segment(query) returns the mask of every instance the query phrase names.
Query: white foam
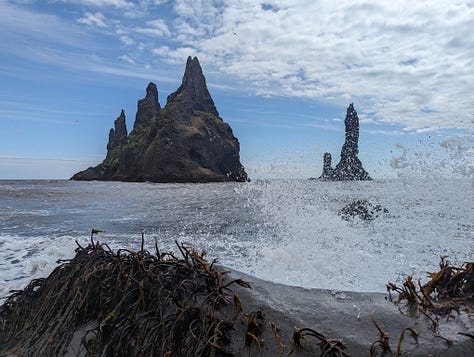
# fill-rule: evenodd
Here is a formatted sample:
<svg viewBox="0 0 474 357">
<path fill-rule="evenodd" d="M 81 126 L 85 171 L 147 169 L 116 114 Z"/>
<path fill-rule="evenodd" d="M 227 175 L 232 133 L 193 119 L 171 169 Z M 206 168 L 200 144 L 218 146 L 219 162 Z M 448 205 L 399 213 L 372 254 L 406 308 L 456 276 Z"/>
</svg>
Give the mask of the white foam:
<svg viewBox="0 0 474 357">
<path fill-rule="evenodd" d="M 16 290 L 24 288 L 31 280 L 47 276 L 57 265 L 57 259 L 63 259 L 72 258 L 76 247 L 75 238 L 69 236 L 51 237 L 27 237 L 0 235 L 0 297 L 6 296 L 10 290 Z"/>
<path fill-rule="evenodd" d="M 400 282 L 408 273 L 424 277 L 427 271 L 436 271 L 440 255 L 449 255 L 451 260 L 457 263 L 473 259 L 472 245 L 474 236 L 472 223 L 473 204 L 466 192 L 473 192 L 469 180 L 445 181 L 402 181 L 398 180 L 365 182 L 282 181 L 256 183 L 248 189 L 256 191 L 252 195 L 278 230 L 277 238 L 263 237 L 256 246 L 258 258 L 242 269 L 264 279 L 298 286 L 361 291 L 384 291 L 386 282 Z M 367 199 L 388 209 L 389 213 L 369 222 L 356 219 L 351 222 L 343 221 L 337 212 L 344 206 L 355 199 Z"/>
<path fill-rule="evenodd" d="M 135 250 L 140 248 L 139 226 L 145 225 L 146 249 L 153 251 L 155 237 L 161 251 L 177 250 L 174 240 L 191 243 L 199 250 L 207 250 L 209 259 L 219 258 L 220 263 L 267 280 L 306 287 L 361 291 L 385 291 L 386 282 L 399 282 L 408 274 L 424 277 L 426 272 L 436 270 L 440 255 L 448 255 L 455 264 L 473 260 L 474 226 L 472 222 L 474 211 L 472 199 L 474 192 L 472 179 L 423 180 L 404 177 L 400 179 L 363 182 L 328 182 L 301 180 L 254 181 L 248 184 L 170 185 L 137 185 L 120 184 L 122 195 L 114 197 L 113 204 L 105 200 L 116 189 L 103 182 L 94 187 L 94 195 L 80 203 L 87 208 L 89 203 L 98 205 L 88 214 L 69 214 L 70 223 L 66 224 L 59 218 L 53 217 L 37 229 L 26 224 L 23 229 L 11 226 L 0 235 L 0 297 L 7 295 L 9 290 L 23 288 L 32 278 L 45 277 L 57 266 L 56 261 L 73 257 L 77 238 L 83 244 L 87 244 L 87 234 L 77 237 L 84 221 L 128 230 L 102 234 L 95 238 L 107 244 L 113 249 L 124 248 Z M 366 199 L 387 208 L 388 212 L 370 222 L 343 220 L 337 212 L 355 199 Z M 75 197 L 83 197 L 81 183 L 72 183 L 76 193 L 69 198 L 65 207 L 56 207 L 56 202 L 51 203 L 56 213 L 77 210 Z M 23 208 L 19 206 L 15 217 L 21 217 Z M 74 235 L 61 234 L 63 227 Z M 40 232 L 50 228 L 47 236 Z M 96 212 L 104 213 L 96 220 Z"/>
</svg>

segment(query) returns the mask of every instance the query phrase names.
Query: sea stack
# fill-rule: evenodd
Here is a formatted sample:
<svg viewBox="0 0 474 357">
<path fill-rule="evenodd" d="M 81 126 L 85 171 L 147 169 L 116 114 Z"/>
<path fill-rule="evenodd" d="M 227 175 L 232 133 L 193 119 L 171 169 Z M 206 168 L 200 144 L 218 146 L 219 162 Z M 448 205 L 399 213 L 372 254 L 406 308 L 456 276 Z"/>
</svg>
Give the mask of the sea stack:
<svg viewBox="0 0 474 357">
<path fill-rule="evenodd" d="M 320 177 L 320 178 L 325 179 L 331 179 L 333 174 L 332 161 L 332 157 L 330 153 L 324 153 L 323 158 L 323 171 L 321 176 Z"/>
<path fill-rule="evenodd" d="M 362 166 L 362 164 L 358 157 L 359 119 L 356 111 L 352 102 L 347 109 L 345 121 L 345 141 L 342 148 L 339 162 L 333 170 L 331 166 L 331 154 L 325 152 L 323 159 L 324 161 L 323 172 L 320 178 L 322 179 L 339 181 L 346 180 L 371 180 L 369 175 Z"/>
<path fill-rule="evenodd" d="M 128 136 L 125 121 L 123 109 L 110 132 L 106 159 L 100 164 L 77 173 L 70 179 L 75 180 L 95 180 L 169 182 L 197 182 L 248 181 L 247 175 L 241 163 L 239 154 L 240 148 L 238 140 L 234 136 L 231 128 L 220 117 L 209 92 L 198 59 L 189 57 L 186 66 L 181 86 L 173 93 L 168 96 L 166 106 L 161 108 L 158 98 L 158 91 L 155 84 L 151 83 L 147 86 L 145 98 L 138 101 L 136 117 L 133 129 Z"/>
</svg>

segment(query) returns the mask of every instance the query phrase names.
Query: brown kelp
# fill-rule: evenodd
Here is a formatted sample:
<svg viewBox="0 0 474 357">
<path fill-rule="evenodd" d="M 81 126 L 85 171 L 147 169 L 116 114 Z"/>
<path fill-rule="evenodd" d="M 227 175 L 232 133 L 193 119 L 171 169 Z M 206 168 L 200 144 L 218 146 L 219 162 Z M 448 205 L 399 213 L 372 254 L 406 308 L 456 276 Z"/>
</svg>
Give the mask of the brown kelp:
<svg viewBox="0 0 474 357">
<path fill-rule="evenodd" d="M 246 326 L 245 345 L 248 347 L 252 346 L 254 343 L 260 346 L 265 342 L 262 338 L 263 329 L 265 316 L 264 312 L 261 310 L 257 310 L 252 312 L 249 314 L 245 314 L 244 317 L 246 321 Z"/>
<path fill-rule="evenodd" d="M 182 244 L 177 244 L 182 257 L 178 257 L 173 253 L 160 253 L 157 247 L 154 255 L 144 250 L 134 252 L 124 249 L 113 252 L 107 245 L 94 242 L 92 238 L 97 231 L 92 231 L 91 244 L 85 247 L 78 244 L 75 257 L 64 261 L 45 279 L 34 279 L 24 290 L 12 292 L 0 309 L 0 355 L 18 355 L 55 356 L 64 355 L 76 330 L 87 323 L 94 322 L 82 340 L 88 355 L 119 356 L 222 356 L 231 355 L 227 348 L 230 342 L 229 334 L 232 329 L 232 319 L 237 316 L 242 307 L 232 289 L 233 284 L 249 287 L 247 283 L 240 279 L 223 283 L 223 273 L 215 267 L 215 261 L 209 263 L 205 258 L 205 253 L 200 253 Z"/>
<path fill-rule="evenodd" d="M 404 339 L 406 331 L 410 331 L 411 338 L 413 338 L 417 343 L 419 334 L 418 331 L 412 328 L 405 328 L 401 333 L 398 340 L 397 347 L 394 353 L 390 344 L 390 337 L 387 332 L 383 331 L 372 315 L 371 320 L 373 324 L 376 328 L 378 333 L 379 339 L 372 343 L 370 350 L 370 357 L 377 357 L 379 349 L 381 356 L 392 356 L 397 357 L 402 356 L 403 352 L 402 347 L 402 343 Z"/>
<path fill-rule="evenodd" d="M 441 256 L 439 265 L 441 269 L 437 272 L 427 274 L 430 280 L 422 286 L 420 278 L 415 284 L 412 275 L 408 276 L 401 287 L 391 283 L 387 284 L 387 290 L 391 299 L 391 292 L 398 292 L 397 304 L 406 300 L 411 307 L 420 307 L 423 314 L 428 312 L 443 316 L 449 315 L 452 311 L 458 311 L 462 307 L 469 309 L 474 299 L 474 262 L 467 262 L 459 267 L 453 266 L 446 256 Z"/>
<path fill-rule="evenodd" d="M 200 253 L 185 244 L 176 243 L 179 254 L 171 252 L 160 252 L 156 243 L 154 253 L 145 250 L 143 233 L 140 252 L 133 252 L 123 248 L 115 252 L 106 245 L 92 240 L 100 231 L 92 230 L 90 245 L 84 246 L 78 245 L 74 259 L 57 261 L 60 265 L 46 278 L 32 280 L 24 290 L 13 291 L 0 308 L 0 355 L 27 356 L 62 356 L 66 355 L 95 356 L 210 356 L 260 355 L 264 350 L 271 355 L 282 355 L 286 348 L 280 328 L 274 323 L 267 320 L 265 312 L 261 308 L 245 313 L 241 299 L 234 290 L 238 285 L 241 292 L 250 288 L 250 284 L 240 278 L 230 278 L 226 272 L 216 266 L 217 260 L 207 262 L 205 252 Z M 327 356 L 340 347 L 332 347 L 332 342 L 328 340 L 329 344 L 321 345 Z M 307 343 L 305 355 L 312 354 L 313 346 Z"/>
<path fill-rule="evenodd" d="M 435 332 L 434 336 L 443 340 L 451 347 L 453 344 L 453 339 L 441 336 L 438 331 L 439 322 L 442 317 L 448 320 L 457 316 L 463 311 L 468 314 L 471 318 L 474 314 L 473 308 L 474 302 L 474 262 L 466 262 L 459 267 L 453 266 L 446 256 L 441 256 L 439 265 L 441 269 L 437 272 L 427 274 L 430 280 L 422 286 L 420 278 L 415 285 L 412 275 L 408 276 L 401 287 L 391 283 L 387 284 L 390 300 L 392 300 L 391 292 L 398 292 L 398 299 L 394 303 L 399 304 L 403 301 L 407 301 L 407 306 L 410 311 L 424 316 L 429 325 L 429 328 Z M 474 339 L 473 334 L 458 332 L 458 334 Z"/>
<path fill-rule="evenodd" d="M 416 323 L 416 317 L 402 316 L 391 306 L 395 313 L 378 314 L 378 323 L 372 316 L 372 322 L 378 332 L 378 339 L 371 346 L 366 337 L 372 334 L 374 328 L 361 320 L 355 331 L 347 330 L 347 324 L 341 325 L 337 317 L 354 318 L 352 308 L 347 312 L 349 302 L 340 302 L 329 293 L 322 291 L 310 292 L 316 301 L 304 300 L 311 318 L 293 318 L 290 304 L 288 310 L 275 309 L 273 294 L 279 291 L 288 292 L 288 287 L 280 286 L 269 287 L 249 276 L 253 289 L 234 272 L 226 272 L 216 265 L 216 260 L 207 261 L 205 252 L 199 253 L 189 245 L 176 243 L 178 253 L 160 251 L 156 243 L 153 254 L 146 250 L 142 233 L 141 249 L 136 252 L 123 249 L 114 252 L 106 245 L 92 240 L 99 231 L 93 229 L 90 244 L 86 246 L 77 245 L 75 258 L 58 261 L 59 265 L 47 278 L 32 280 L 24 290 L 13 291 L 0 307 L 0 355 L 17 356 L 195 356 L 203 357 L 224 356 L 345 356 L 370 352 L 371 356 L 388 355 L 399 356 L 414 352 L 437 351 L 436 341 L 451 343 L 452 356 L 458 356 L 470 349 L 465 337 L 472 337 L 472 329 L 461 329 L 459 333 L 464 340 L 436 335 L 433 339 L 425 326 L 410 328 L 406 324 Z M 442 272 L 432 274 L 432 281 L 424 286 L 410 277 L 401 288 L 391 284 L 391 290 L 400 293 L 398 302 L 408 300 L 420 312 L 437 324 L 435 311 L 446 302 L 439 295 L 459 308 L 472 297 L 472 262 L 450 270 L 451 265 L 442 259 Z M 344 340 L 325 337 L 341 329 L 345 331 Z M 301 324 L 317 326 L 317 329 L 293 327 Z M 389 332 L 398 337 L 390 344 Z M 382 296 L 377 296 L 383 304 L 388 304 Z M 372 309 L 372 296 L 367 301 Z M 332 314 L 325 313 L 327 309 L 334 309 Z M 298 296 L 302 291 L 291 289 Z M 418 342 L 418 330 L 422 336 Z"/>
<path fill-rule="evenodd" d="M 336 339 L 328 339 L 322 334 L 312 329 L 308 328 L 301 328 L 295 327 L 293 334 L 290 353 L 291 354 L 296 351 L 303 349 L 303 345 L 302 341 L 309 341 L 308 336 L 316 339 L 321 351 L 320 357 L 345 357 L 350 355 L 346 351 L 346 346 L 342 340 Z"/>
</svg>

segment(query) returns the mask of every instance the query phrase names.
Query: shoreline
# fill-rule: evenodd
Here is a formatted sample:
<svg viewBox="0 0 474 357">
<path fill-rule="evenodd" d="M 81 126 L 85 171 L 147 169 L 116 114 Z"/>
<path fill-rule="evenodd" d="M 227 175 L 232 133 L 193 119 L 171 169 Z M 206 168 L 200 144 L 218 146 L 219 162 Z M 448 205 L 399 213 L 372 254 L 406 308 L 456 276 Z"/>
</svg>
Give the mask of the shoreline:
<svg viewBox="0 0 474 357">
<path fill-rule="evenodd" d="M 366 355 L 373 351 L 375 356 L 390 351 L 395 354 L 402 351 L 404 356 L 440 355 L 445 356 L 471 356 L 474 349 L 474 324 L 471 315 L 461 310 L 455 318 L 441 318 L 436 326 L 430 326 L 430 321 L 420 314 L 404 312 L 402 308 L 389 301 L 387 293 L 358 293 L 332 290 L 310 289 L 272 283 L 207 261 L 203 252 L 199 254 L 188 246 L 177 244 L 183 258 L 179 258 L 173 253 L 160 253 L 157 246 L 155 255 L 146 251 L 110 250 L 107 246 L 92 242 L 89 246 L 76 248 L 76 257 L 64 261 L 45 279 L 33 280 L 25 290 L 15 293 L 0 308 L 0 354 L 11 356 L 33 353 L 40 355 L 85 356 L 88 347 L 90 355 L 100 355 L 105 352 L 139 356 L 143 348 L 155 355 L 244 356 L 312 356 L 320 354 L 322 350 L 343 355 Z"/>
<path fill-rule="evenodd" d="M 286 335 L 290 338 L 294 326 L 301 328 L 311 328 L 332 339 L 342 339 L 346 345 L 349 355 L 368 355 L 372 344 L 379 339 L 377 329 L 371 321 L 372 317 L 384 332 L 390 336 L 390 345 L 395 353 L 400 336 L 404 329 L 411 328 L 416 329 L 419 334 L 417 343 L 406 335 L 403 341 L 402 348 L 404 352 L 403 356 L 426 356 L 430 354 L 444 356 L 471 356 L 474 350 L 474 340 L 457 332 L 474 333 L 474 321 L 464 313 L 448 321 L 440 321 L 439 330 L 440 339 L 430 327 L 430 322 L 425 320 L 425 316 L 402 314 L 400 308 L 388 299 L 388 293 L 365 293 L 331 290 L 301 288 L 268 282 L 236 271 L 231 271 L 230 277 L 242 277 L 252 285 L 252 290 L 246 290 L 237 286 L 236 290 L 252 308 L 262 306 L 266 309 L 269 321 L 273 319 L 280 323 L 286 321 Z M 450 346 L 445 339 L 453 340 Z"/>
<path fill-rule="evenodd" d="M 262 341 L 261 347 L 255 344 L 249 348 L 245 343 L 245 320 L 236 321 L 232 340 L 233 346 L 237 348 L 236 356 L 257 356 L 264 357 L 287 356 L 315 356 L 321 353 L 318 340 L 309 338 L 302 343 L 302 348 L 291 352 L 293 335 L 296 327 L 302 329 L 309 328 L 320 333 L 328 339 L 342 341 L 346 347 L 345 352 L 350 356 L 369 356 L 372 344 L 379 339 L 377 329 L 371 321 L 371 316 L 384 332 L 388 333 L 390 346 L 394 354 L 401 335 L 406 328 L 415 329 L 419 334 L 417 342 L 406 334 L 402 346 L 402 356 L 419 357 L 434 356 L 453 357 L 472 356 L 474 349 L 474 340 L 457 333 L 462 332 L 474 334 L 474 323 L 465 315 L 447 321 L 440 322 L 439 335 L 429 328 L 429 321 L 422 316 L 404 315 L 395 304 L 389 301 L 386 293 L 363 293 L 298 287 L 268 282 L 238 271 L 219 266 L 221 270 L 229 272 L 226 280 L 243 279 L 251 284 L 251 289 L 239 286 L 232 288 L 240 297 L 245 312 L 262 311 L 264 328 L 260 337 Z M 68 348 L 67 357 L 84 356 L 84 349 L 81 345 L 82 333 L 96 326 L 96 322 L 92 322 L 78 329 Z M 280 336 L 278 341 L 271 326 L 278 327 Z M 279 340 L 284 344 L 284 350 L 280 349 Z M 377 357 L 382 350 L 378 350 Z"/>
</svg>

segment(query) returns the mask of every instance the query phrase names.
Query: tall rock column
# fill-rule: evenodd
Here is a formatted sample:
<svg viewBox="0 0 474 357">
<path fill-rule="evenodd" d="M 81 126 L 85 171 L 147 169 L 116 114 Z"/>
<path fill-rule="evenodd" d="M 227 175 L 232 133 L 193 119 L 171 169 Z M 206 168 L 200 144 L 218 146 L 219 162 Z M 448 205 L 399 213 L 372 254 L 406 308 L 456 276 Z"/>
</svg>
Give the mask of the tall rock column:
<svg viewBox="0 0 474 357">
<path fill-rule="evenodd" d="M 332 177 L 333 180 L 369 180 L 371 179 L 369 175 L 364 169 L 361 162 L 358 157 L 359 121 L 358 116 L 352 102 L 347 109 L 345 121 L 345 142 L 341 150 L 340 161 L 336 166 L 333 172 Z"/>
<path fill-rule="evenodd" d="M 323 172 L 319 179 L 343 181 L 341 180 L 371 180 L 370 176 L 364 169 L 361 162 L 358 157 L 359 123 L 359 119 L 352 102 L 347 109 L 345 120 L 345 141 L 342 148 L 339 162 L 333 170 L 331 166 L 331 153 L 325 153 L 323 158 L 324 162 L 323 167 Z"/>
<path fill-rule="evenodd" d="M 332 178 L 333 173 L 332 162 L 332 158 L 330 153 L 324 153 L 323 160 L 323 171 L 321 177 L 320 175 L 320 179 L 324 179 L 327 180 Z"/>
<path fill-rule="evenodd" d="M 352 102 L 347 109 L 347 111 L 344 123 L 345 123 L 345 142 L 342 149 L 341 154 L 341 160 L 349 160 L 352 158 L 357 157 L 359 149 L 358 150 L 359 130 L 359 119 Z"/>
</svg>

